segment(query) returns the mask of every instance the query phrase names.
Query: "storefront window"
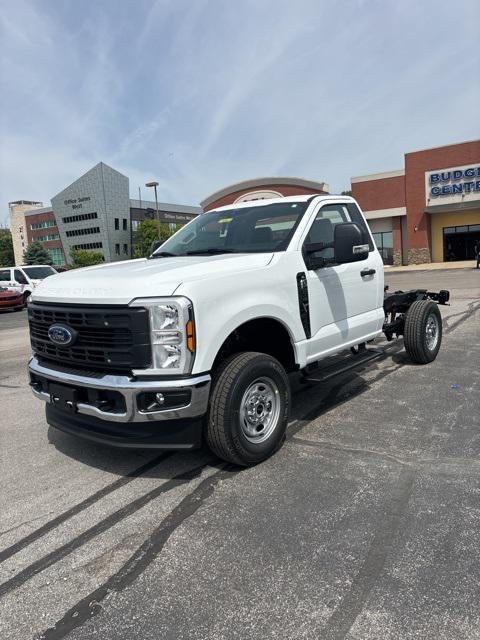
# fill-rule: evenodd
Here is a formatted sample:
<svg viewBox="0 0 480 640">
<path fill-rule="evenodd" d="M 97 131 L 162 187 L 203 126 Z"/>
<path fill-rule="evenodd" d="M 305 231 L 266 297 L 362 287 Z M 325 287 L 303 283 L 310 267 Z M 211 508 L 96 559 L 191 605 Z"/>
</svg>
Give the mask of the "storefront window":
<svg viewBox="0 0 480 640">
<path fill-rule="evenodd" d="M 393 265 L 393 234 L 390 230 L 390 232 L 378 232 L 372 234 L 377 247 L 382 257 L 384 264 Z"/>
</svg>

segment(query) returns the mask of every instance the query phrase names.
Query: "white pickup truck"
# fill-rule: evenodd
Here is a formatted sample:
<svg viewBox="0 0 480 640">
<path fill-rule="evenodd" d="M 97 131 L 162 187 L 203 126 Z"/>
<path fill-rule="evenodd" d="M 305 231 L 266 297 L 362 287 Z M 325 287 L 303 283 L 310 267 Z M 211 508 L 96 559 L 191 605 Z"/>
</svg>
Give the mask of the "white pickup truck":
<svg viewBox="0 0 480 640">
<path fill-rule="evenodd" d="M 28 298 L 36 287 L 46 278 L 58 273 L 54 268 L 48 265 L 30 265 L 23 266 L 0 268 L 0 286 L 4 286 L 8 289 L 22 294 L 26 303 Z"/>
<path fill-rule="evenodd" d="M 388 340 L 403 335 L 407 352 L 415 362 L 426 363 L 434 360 L 440 347 L 443 326 L 437 304 L 448 302 L 448 291 L 416 290 L 385 295 L 383 263 L 358 204 L 347 196 L 308 195 L 242 203 L 212 210 L 197 217 L 154 251 L 149 258 L 85 268 L 49 277 L 33 291 L 28 309 L 33 354 L 29 362 L 30 384 L 34 395 L 46 402 L 47 422 L 55 428 L 99 442 L 128 447 L 192 450 L 204 441 L 219 457 L 239 465 L 253 465 L 273 454 L 283 443 L 291 405 L 289 375 L 295 372 L 322 380 L 322 361 L 351 348 L 352 367 L 370 353 L 364 346 L 384 332 Z"/>
</svg>

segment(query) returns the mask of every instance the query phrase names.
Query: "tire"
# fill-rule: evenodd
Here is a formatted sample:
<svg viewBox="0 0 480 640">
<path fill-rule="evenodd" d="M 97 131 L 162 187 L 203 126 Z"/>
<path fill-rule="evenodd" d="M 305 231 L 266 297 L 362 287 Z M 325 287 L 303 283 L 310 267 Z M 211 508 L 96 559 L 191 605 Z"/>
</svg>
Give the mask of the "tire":
<svg viewBox="0 0 480 640">
<path fill-rule="evenodd" d="M 28 302 L 28 300 L 31 294 L 32 293 L 28 291 L 26 292 L 25 292 L 23 296 L 25 306 Z"/>
<path fill-rule="evenodd" d="M 408 356 L 414 363 L 425 364 L 432 362 L 436 358 L 441 345 L 442 337 L 442 318 L 437 304 L 431 301 L 425 300 L 421 300 L 413 303 L 406 314 L 404 332 L 404 342 Z"/>
<path fill-rule="evenodd" d="M 283 445 L 290 409 L 290 387 L 288 378 L 282 365 L 274 358 L 265 354 L 253 352 L 243 352 L 232 356 L 223 361 L 214 373 L 209 411 L 205 429 L 205 438 L 210 449 L 219 457 L 226 461 L 241 466 L 252 466 L 268 458 Z"/>
<path fill-rule="evenodd" d="M 26 307 L 21 306 L 23 307 L 18 307 L 14 308 L 14 311 L 17 312 L 21 311 Z"/>
</svg>

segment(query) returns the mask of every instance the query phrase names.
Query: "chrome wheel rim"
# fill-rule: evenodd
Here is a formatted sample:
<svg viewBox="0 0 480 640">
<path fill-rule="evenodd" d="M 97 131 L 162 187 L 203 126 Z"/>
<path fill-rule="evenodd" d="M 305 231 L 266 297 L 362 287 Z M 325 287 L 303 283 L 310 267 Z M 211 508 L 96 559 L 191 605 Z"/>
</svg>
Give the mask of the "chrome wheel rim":
<svg viewBox="0 0 480 640">
<path fill-rule="evenodd" d="M 280 396 L 278 388 L 276 384 L 271 378 L 266 377 L 262 377 L 257 379 L 249 385 L 242 398 L 240 409 L 240 424 L 244 437 L 250 442 L 254 444 L 259 444 L 267 440 L 273 432 L 278 424 L 280 413 Z"/>
<path fill-rule="evenodd" d="M 426 343 L 428 350 L 433 351 L 436 347 L 438 342 L 439 336 L 439 322 L 437 316 L 433 314 L 430 314 L 427 319 L 425 331 L 426 335 Z"/>
</svg>

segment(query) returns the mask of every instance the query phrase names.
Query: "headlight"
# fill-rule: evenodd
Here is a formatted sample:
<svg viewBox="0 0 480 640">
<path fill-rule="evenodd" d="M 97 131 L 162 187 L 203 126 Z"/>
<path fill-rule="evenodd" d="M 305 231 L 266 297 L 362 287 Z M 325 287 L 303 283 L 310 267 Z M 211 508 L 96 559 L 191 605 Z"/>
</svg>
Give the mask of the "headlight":
<svg viewBox="0 0 480 640">
<path fill-rule="evenodd" d="M 168 298 L 140 298 L 133 301 L 130 306 L 144 307 L 149 310 L 152 353 L 152 367 L 144 373 L 175 374 L 183 374 L 191 371 L 195 353 L 195 340 L 193 310 L 193 305 L 189 299 L 182 297 L 172 297 Z"/>
</svg>

